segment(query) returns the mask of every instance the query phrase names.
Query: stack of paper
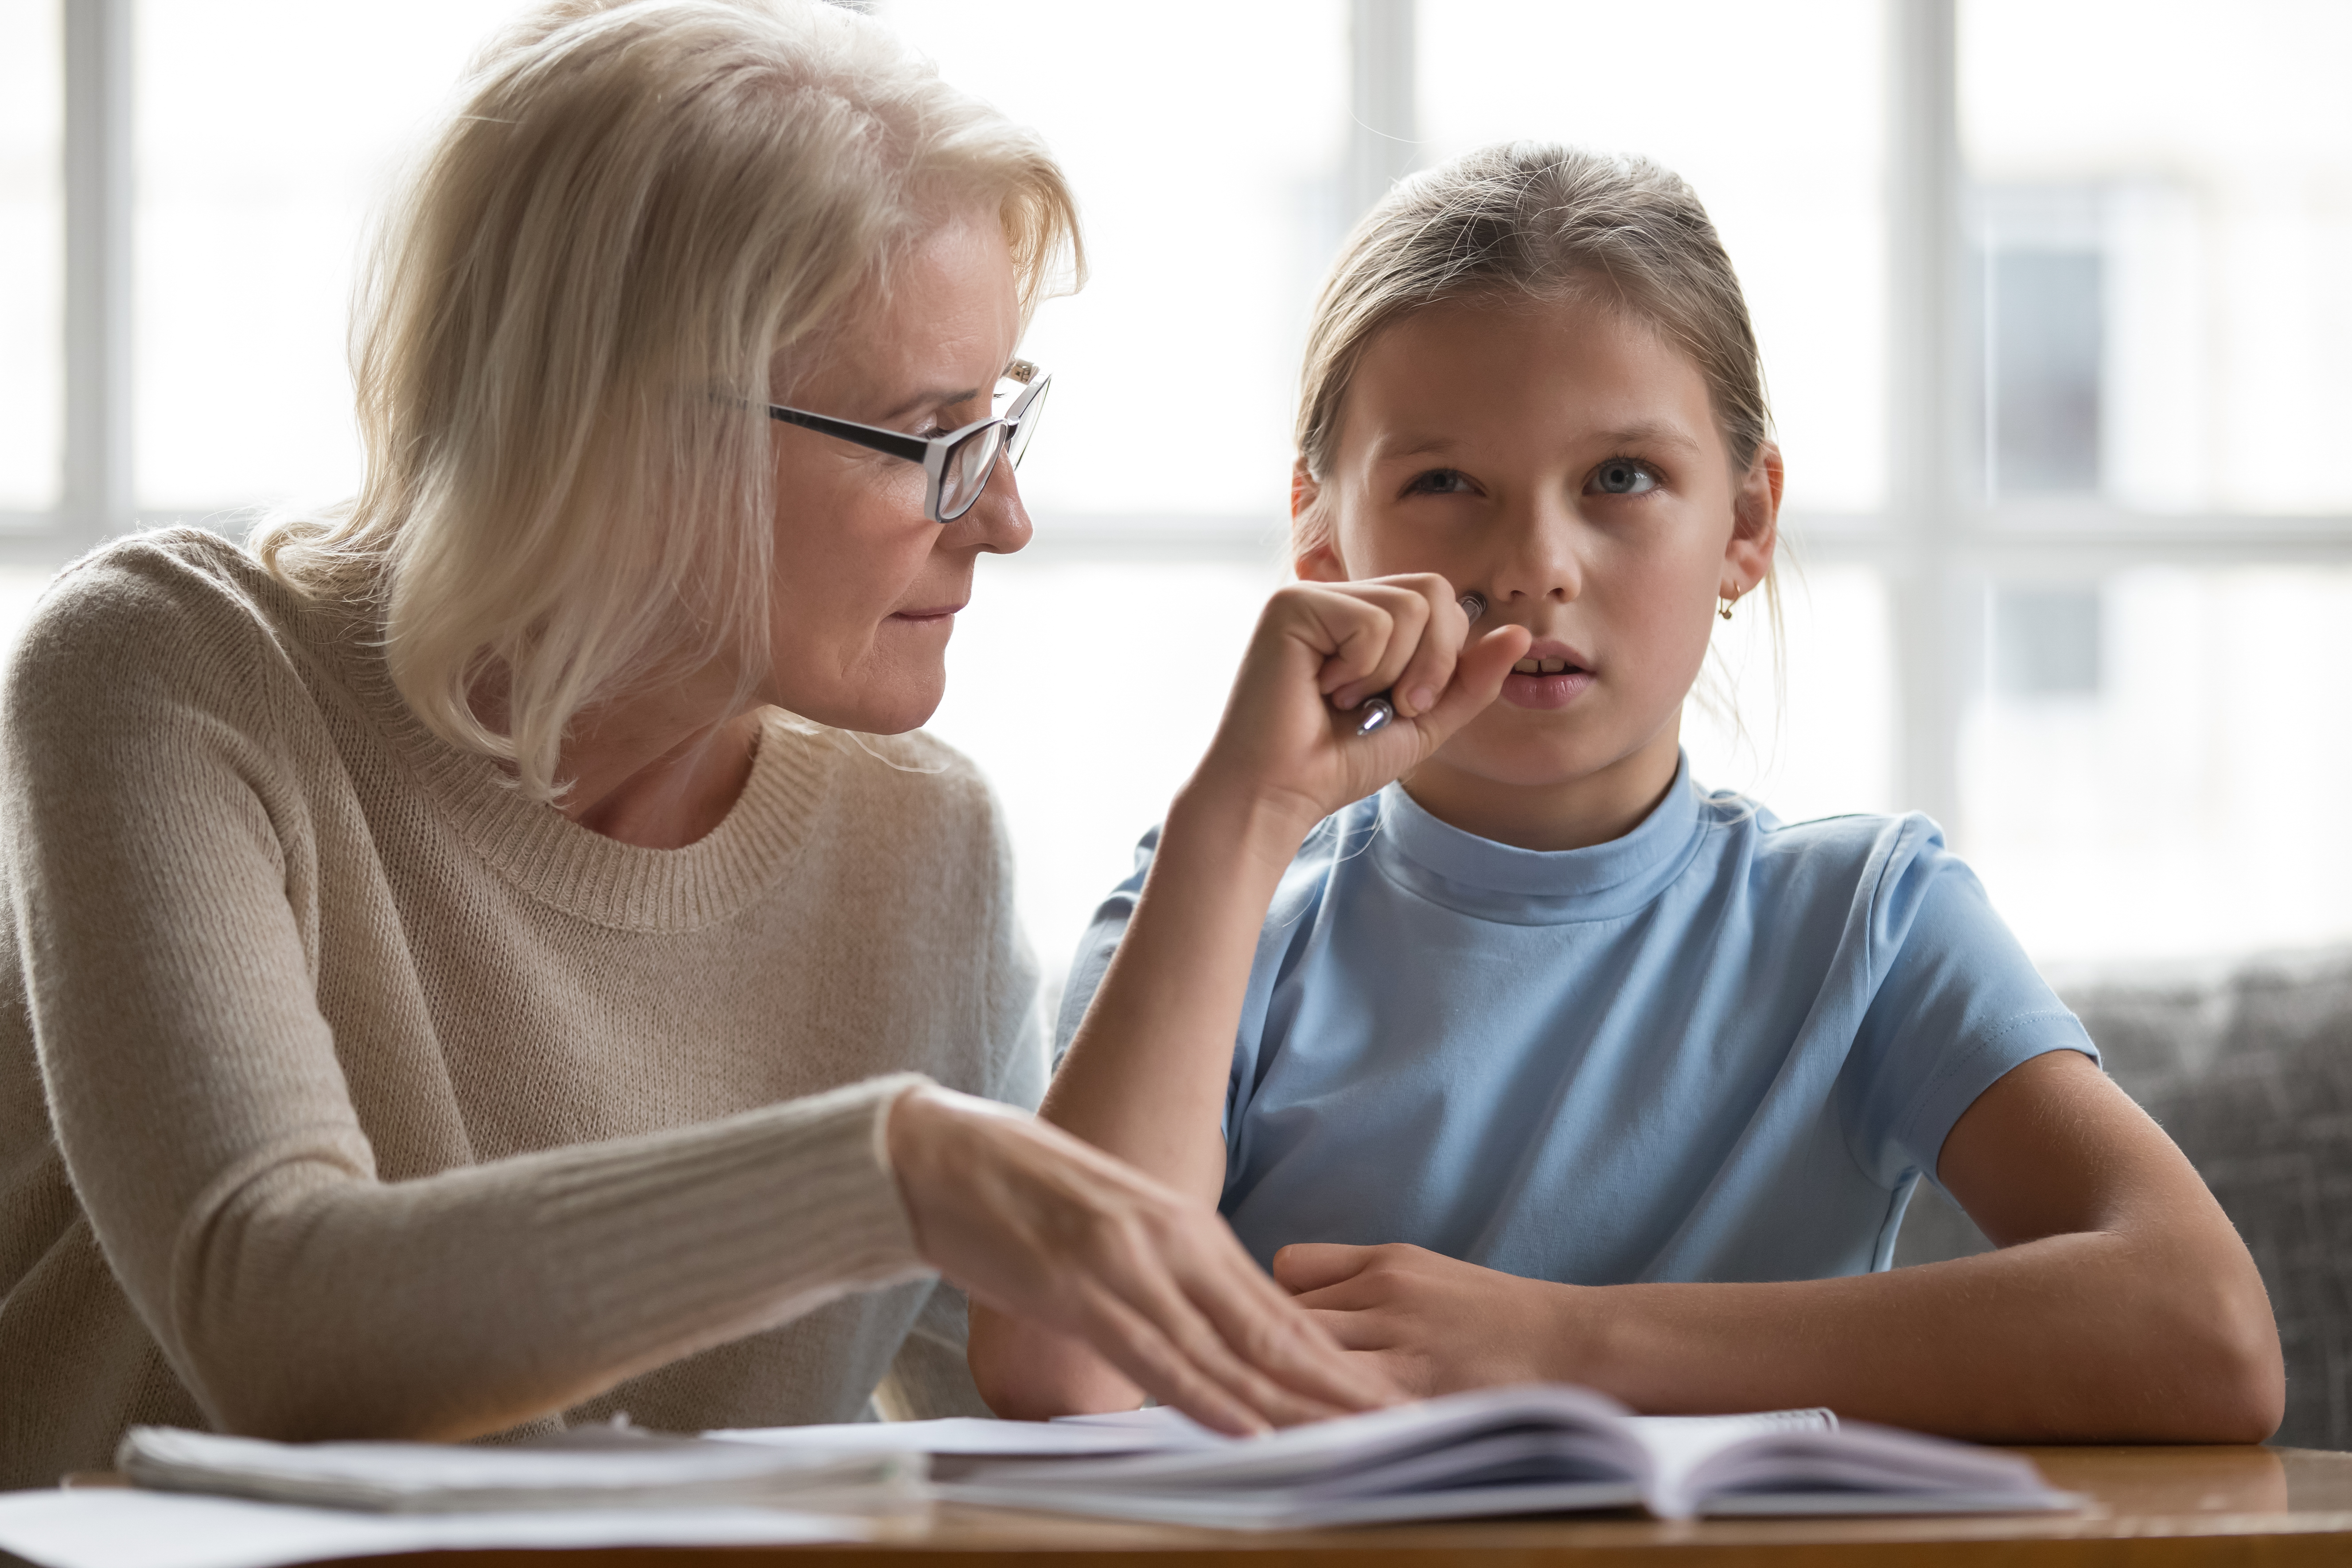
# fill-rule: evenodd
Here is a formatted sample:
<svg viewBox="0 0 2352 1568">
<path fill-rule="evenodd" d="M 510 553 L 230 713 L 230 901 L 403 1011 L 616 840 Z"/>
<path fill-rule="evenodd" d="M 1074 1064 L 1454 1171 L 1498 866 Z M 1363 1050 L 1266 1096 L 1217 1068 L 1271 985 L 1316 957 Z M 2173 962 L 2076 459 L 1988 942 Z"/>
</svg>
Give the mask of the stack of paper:
<svg viewBox="0 0 2352 1568">
<path fill-rule="evenodd" d="M 134 1427 L 118 1449 L 117 1467 L 136 1487 L 335 1508 L 404 1512 L 760 1505 L 825 1509 L 862 1509 L 921 1497 L 928 1462 L 920 1449 L 902 1440 L 854 1452 L 760 1446 L 654 1435 L 632 1429 L 589 1428 L 545 1442 L 506 1447 L 383 1442 L 278 1443 L 170 1428 Z"/>
</svg>

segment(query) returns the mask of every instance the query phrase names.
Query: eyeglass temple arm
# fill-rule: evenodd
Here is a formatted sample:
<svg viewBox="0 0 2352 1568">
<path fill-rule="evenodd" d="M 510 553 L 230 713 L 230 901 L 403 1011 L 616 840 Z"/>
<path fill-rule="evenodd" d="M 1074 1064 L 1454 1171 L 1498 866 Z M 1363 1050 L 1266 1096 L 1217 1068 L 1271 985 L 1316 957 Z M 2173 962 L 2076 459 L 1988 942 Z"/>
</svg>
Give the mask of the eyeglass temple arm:
<svg viewBox="0 0 2352 1568">
<path fill-rule="evenodd" d="M 926 460 L 929 444 L 921 439 L 882 428 L 771 404 L 767 413 L 773 419 L 845 439 L 863 447 L 919 464 Z"/>
<path fill-rule="evenodd" d="M 861 446 L 920 464 L 926 460 L 930 444 L 925 440 L 879 427 L 770 404 L 767 410 L 772 419 L 834 436 Z M 1034 362 L 1016 359 L 1008 364 L 1003 375 L 1026 386 L 1033 384 L 1041 371 Z"/>
</svg>

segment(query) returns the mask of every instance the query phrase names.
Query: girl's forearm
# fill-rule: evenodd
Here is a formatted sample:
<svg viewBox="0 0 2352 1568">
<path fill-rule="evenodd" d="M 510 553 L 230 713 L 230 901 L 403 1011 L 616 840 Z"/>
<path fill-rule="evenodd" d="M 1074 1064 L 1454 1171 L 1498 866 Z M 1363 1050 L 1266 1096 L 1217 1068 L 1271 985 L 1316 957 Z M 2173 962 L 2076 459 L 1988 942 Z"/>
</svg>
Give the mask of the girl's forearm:
<svg viewBox="0 0 2352 1568">
<path fill-rule="evenodd" d="M 1172 805 L 1146 884 L 1122 941 L 1040 1110 L 1045 1119 L 1176 1188 L 1213 1205 L 1222 1188 L 1225 1151 L 1221 1131 L 1223 1103 L 1242 1001 L 1266 908 L 1304 830 L 1286 816 L 1227 802 L 1195 786 Z M 1000 1315 L 974 1304 L 968 1359 L 984 1398 L 1003 1416 L 1028 1419 L 1135 1407 L 1143 1393 L 1082 1342 L 1037 1322 Z"/>
<path fill-rule="evenodd" d="M 1135 912 L 1041 1109 L 1043 1117 L 1169 1184 L 1213 1204 L 1222 1189 L 1225 1153 L 1220 1123 L 1244 991 L 1269 902 L 1308 826 L 1297 814 L 1194 785 L 1173 803 Z"/>
<path fill-rule="evenodd" d="M 1647 1412 L 1675 1413 L 1828 1405 L 1843 1415 L 1987 1441 L 2260 1442 L 2275 1426 L 2282 1386 L 2276 1338 L 2259 1279 L 2197 1249 L 2125 1233 L 2088 1232 L 2053 1237 L 1965 1259 L 1843 1279 L 1787 1283 L 1633 1285 L 1585 1290 L 1552 1286 L 1560 1355 L 1543 1373 L 1593 1384 Z"/>
</svg>

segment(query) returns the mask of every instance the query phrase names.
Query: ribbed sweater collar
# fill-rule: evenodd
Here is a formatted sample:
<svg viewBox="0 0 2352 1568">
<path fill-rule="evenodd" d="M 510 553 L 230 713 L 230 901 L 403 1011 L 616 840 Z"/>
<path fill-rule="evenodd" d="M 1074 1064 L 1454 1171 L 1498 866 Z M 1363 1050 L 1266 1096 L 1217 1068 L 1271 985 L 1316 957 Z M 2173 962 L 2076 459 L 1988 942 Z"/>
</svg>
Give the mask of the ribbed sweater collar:
<svg viewBox="0 0 2352 1568">
<path fill-rule="evenodd" d="M 544 905 L 606 927 L 649 931 L 688 931 L 730 919 L 761 897 L 788 873 L 834 784 L 842 752 L 836 733 L 772 710 L 762 724 L 751 777 L 719 826 L 689 847 L 660 850 L 625 844 L 582 826 L 553 807 L 523 798 L 497 763 L 454 747 L 431 731 L 401 698 L 389 675 L 373 620 L 337 607 L 319 607 L 306 617 L 305 637 L 339 671 L 352 695 L 437 809 L 484 862 L 512 884 Z"/>
</svg>

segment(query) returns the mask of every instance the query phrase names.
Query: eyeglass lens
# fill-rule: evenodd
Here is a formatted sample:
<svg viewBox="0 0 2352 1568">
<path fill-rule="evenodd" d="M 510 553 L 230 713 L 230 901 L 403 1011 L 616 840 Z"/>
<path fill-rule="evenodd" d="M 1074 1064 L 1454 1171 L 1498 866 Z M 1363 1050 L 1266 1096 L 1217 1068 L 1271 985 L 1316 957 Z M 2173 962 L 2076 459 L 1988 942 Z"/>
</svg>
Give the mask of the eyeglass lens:
<svg viewBox="0 0 2352 1568">
<path fill-rule="evenodd" d="M 942 522 L 959 518 L 975 503 L 984 489 L 1004 443 L 1004 425 L 990 424 L 954 447 L 949 454 L 941 478 L 939 502 L 939 512 Z"/>
<path fill-rule="evenodd" d="M 999 455 L 1007 456 L 1017 468 L 1033 435 L 1048 387 L 1041 384 L 1023 406 L 1017 423 L 993 424 L 973 434 L 950 453 L 941 479 L 939 510 L 942 522 L 955 520 L 974 505 L 986 486 Z"/>
</svg>

